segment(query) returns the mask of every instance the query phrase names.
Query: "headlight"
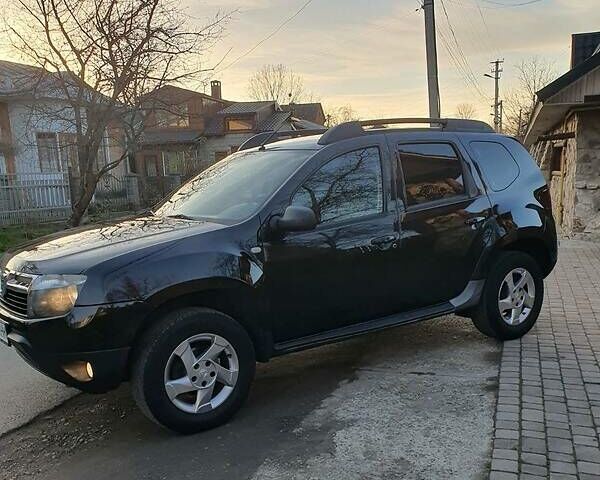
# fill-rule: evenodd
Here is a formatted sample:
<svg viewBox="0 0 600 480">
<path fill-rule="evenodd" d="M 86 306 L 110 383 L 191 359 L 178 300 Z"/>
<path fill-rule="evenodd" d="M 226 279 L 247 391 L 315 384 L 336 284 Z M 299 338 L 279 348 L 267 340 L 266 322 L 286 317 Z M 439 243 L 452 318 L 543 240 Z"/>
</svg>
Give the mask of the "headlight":
<svg viewBox="0 0 600 480">
<path fill-rule="evenodd" d="M 30 302 L 29 307 L 31 316 L 35 318 L 64 316 L 72 310 L 76 302 L 80 288 L 86 280 L 86 277 L 82 275 L 43 275 L 34 279 L 30 287 Z"/>
</svg>

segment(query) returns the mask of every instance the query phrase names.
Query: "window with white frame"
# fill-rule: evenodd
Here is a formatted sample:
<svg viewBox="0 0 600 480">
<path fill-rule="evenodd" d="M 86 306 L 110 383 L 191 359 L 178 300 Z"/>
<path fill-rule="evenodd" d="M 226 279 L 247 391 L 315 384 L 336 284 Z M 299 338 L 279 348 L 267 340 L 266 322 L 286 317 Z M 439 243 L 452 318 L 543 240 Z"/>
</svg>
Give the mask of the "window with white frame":
<svg viewBox="0 0 600 480">
<path fill-rule="evenodd" d="M 38 132 L 36 135 L 39 163 L 41 172 L 45 173 L 62 172 L 60 161 L 57 137 L 57 133 L 47 132 Z"/>
</svg>

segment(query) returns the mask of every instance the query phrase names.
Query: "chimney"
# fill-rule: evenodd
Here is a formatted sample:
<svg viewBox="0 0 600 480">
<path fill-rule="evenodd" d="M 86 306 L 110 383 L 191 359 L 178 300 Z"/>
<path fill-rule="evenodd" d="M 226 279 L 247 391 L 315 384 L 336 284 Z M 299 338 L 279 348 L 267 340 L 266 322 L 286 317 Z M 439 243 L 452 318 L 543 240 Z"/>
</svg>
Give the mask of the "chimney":
<svg viewBox="0 0 600 480">
<path fill-rule="evenodd" d="M 574 68 L 595 54 L 600 44 L 600 32 L 590 32 L 588 33 L 573 34 L 572 37 L 571 60 L 571 68 Z"/>
<path fill-rule="evenodd" d="M 217 80 L 213 80 L 212 82 L 211 80 L 211 96 L 218 99 L 222 99 L 222 97 L 221 82 Z"/>
</svg>

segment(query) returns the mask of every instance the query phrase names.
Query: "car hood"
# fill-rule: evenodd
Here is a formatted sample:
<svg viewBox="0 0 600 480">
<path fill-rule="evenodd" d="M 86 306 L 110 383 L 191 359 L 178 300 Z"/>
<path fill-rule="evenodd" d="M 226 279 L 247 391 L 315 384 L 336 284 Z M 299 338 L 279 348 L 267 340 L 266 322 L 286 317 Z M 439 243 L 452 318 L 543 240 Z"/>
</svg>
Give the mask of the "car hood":
<svg viewBox="0 0 600 480">
<path fill-rule="evenodd" d="M 135 251 L 142 251 L 148 254 L 161 248 L 165 248 L 173 242 L 189 236 L 225 228 L 225 225 L 209 222 L 157 216 L 142 216 L 89 225 L 85 227 L 67 230 L 41 238 L 21 246 L 5 255 L 0 266 L 4 266 L 12 271 L 35 274 L 46 273 L 82 273 L 90 267 L 104 261 Z"/>
</svg>

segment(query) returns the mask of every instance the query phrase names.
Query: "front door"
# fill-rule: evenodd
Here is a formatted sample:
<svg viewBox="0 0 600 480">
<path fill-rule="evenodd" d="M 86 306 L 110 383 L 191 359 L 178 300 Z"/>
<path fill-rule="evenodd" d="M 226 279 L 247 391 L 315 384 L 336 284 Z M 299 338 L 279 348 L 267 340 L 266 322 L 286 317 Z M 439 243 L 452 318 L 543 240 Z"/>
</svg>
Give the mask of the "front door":
<svg viewBox="0 0 600 480">
<path fill-rule="evenodd" d="M 290 232 L 264 243 L 265 257 L 265 281 L 274 322 L 273 329 L 275 341 L 280 342 L 330 330 L 379 316 L 389 312 L 388 300 L 392 287 L 390 256 L 396 251 L 398 235 L 396 211 L 389 197 L 391 166 L 386 151 L 379 146 L 372 146 L 343 153 L 328 161 L 306 178 L 291 196 L 289 203 L 309 207 L 314 211 L 318 221 L 316 229 L 306 232 Z"/>
<path fill-rule="evenodd" d="M 451 300 L 460 294 L 469 282 L 485 246 L 484 227 L 492 212 L 488 197 L 476 187 L 469 167 L 456 144 L 439 141 L 401 144 L 397 146 L 399 189 L 403 194 L 405 207 L 401 220 L 400 262 L 402 275 L 412 280 L 404 283 L 401 307 L 405 310 L 428 306 Z"/>
</svg>

